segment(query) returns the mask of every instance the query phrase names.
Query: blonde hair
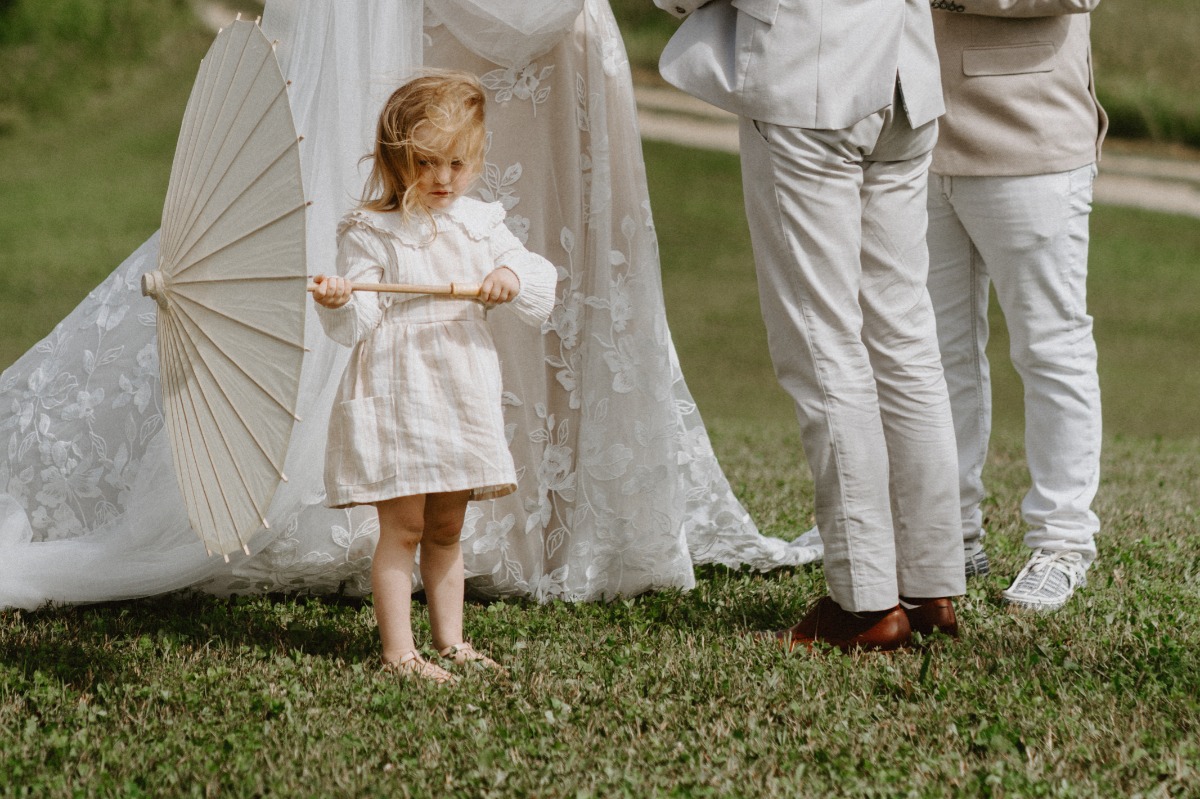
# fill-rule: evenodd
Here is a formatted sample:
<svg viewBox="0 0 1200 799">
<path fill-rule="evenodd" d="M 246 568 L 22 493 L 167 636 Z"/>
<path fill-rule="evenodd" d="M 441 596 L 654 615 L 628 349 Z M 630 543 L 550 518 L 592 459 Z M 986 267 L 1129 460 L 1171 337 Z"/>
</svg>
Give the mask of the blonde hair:
<svg viewBox="0 0 1200 799">
<path fill-rule="evenodd" d="M 413 189 L 423 171 L 418 162 L 424 158 L 453 156 L 475 173 L 482 171 L 486 136 L 484 121 L 485 96 L 479 80 L 474 76 L 463 72 L 431 71 L 404 84 L 394 91 L 384 105 L 378 121 L 373 152 L 364 158 L 373 161 L 361 207 L 375 211 L 400 211 L 408 217 L 418 210 L 429 213 Z M 423 146 L 418 146 L 414 139 L 419 133 Z"/>
</svg>

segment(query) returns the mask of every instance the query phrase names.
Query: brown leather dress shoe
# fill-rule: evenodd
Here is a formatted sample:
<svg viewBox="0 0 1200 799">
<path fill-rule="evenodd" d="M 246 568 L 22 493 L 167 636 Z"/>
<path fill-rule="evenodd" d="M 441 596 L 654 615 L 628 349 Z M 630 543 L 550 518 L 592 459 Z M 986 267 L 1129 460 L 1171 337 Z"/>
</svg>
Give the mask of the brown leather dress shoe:
<svg viewBox="0 0 1200 799">
<path fill-rule="evenodd" d="M 910 642 L 911 632 L 908 617 L 899 606 L 888 610 L 855 614 L 844 610 L 827 595 L 813 605 L 802 619 L 790 629 L 776 632 L 775 637 L 790 651 L 801 645 L 811 649 L 818 642 L 846 651 L 858 650 L 885 651 L 896 649 Z"/>
<path fill-rule="evenodd" d="M 952 638 L 957 638 L 959 634 L 958 624 L 952 600 L 948 597 L 930 598 L 909 598 L 901 597 L 903 609 L 908 618 L 912 631 L 927 637 L 938 631 Z M 915 605 L 910 608 L 905 605 Z"/>
</svg>

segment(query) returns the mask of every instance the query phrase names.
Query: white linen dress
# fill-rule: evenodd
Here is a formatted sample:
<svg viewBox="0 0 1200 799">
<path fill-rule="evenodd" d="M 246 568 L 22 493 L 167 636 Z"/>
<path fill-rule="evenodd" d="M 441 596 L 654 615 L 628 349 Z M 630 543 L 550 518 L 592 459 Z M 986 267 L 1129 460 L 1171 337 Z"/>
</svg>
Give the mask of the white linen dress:
<svg viewBox="0 0 1200 799">
<path fill-rule="evenodd" d="M 357 292 L 345 306 L 317 311 L 328 336 L 353 349 L 331 411 L 325 462 L 326 505 L 336 508 L 425 493 L 470 490 L 472 500 L 492 499 L 516 491 L 517 477 L 505 434 L 499 359 L 487 317 L 491 311 L 478 301 L 440 296 Z M 351 211 L 338 226 L 338 273 L 354 282 L 423 284 L 478 283 L 497 267 L 507 266 L 520 278 L 520 293 L 506 306 L 529 325 L 541 325 L 553 310 L 557 270 L 547 259 L 527 251 L 506 226 L 503 206 L 464 197 L 431 217 L 406 218 L 398 212 Z"/>
</svg>

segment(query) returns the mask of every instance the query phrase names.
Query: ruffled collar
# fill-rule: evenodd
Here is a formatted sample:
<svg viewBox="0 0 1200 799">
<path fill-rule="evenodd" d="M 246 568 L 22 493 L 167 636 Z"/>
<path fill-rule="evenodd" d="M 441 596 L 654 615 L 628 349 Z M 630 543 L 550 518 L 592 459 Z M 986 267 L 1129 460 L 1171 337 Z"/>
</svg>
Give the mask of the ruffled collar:
<svg viewBox="0 0 1200 799">
<path fill-rule="evenodd" d="M 339 226 L 339 232 L 350 226 L 361 226 L 397 240 L 408 247 L 418 248 L 428 245 L 434 238 L 430 218 L 422 213 L 406 220 L 400 212 L 377 212 L 359 208 L 346 214 Z M 503 223 L 506 213 L 502 205 L 496 202 L 489 203 L 470 197 L 460 197 L 446 209 L 433 212 L 432 217 L 438 233 L 456 228 L 460 229 L 473 240 L 480 241 L 488 237 L 496 226 Z"/>
</svg>

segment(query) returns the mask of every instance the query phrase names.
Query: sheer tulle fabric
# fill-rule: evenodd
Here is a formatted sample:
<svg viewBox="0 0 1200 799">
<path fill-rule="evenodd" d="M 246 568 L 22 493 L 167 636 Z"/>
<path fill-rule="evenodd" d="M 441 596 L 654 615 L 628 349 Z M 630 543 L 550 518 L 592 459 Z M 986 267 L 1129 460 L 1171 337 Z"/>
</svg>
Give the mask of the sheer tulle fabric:
<svg viewBox="0 0 1200 799">
<path fill-rule="evenodd" d="M 589 600 L 693 584 L 693 562 L 716 562 L 764 569 L 816 560 L 819 550 L 762 536 L 731 493 L 680 373 L 666 324 L 628 64 L 608 5 L 591 0 L 565 20 L 553 14 L 570 3 L 432 0 L 426 21 L 419 3 L 373 2 L 336 4 L 331 0 L 269 1 L 263 23 L 289 79 L 310 199 L 308 249 L 313 270 L 332 270 L 336 221 L 360 194 L 375 114 L 385 95 L 422 63 L 476 71 L 489 91 L 490 144 L 478 196 L 506 204 L 513 232 L 560 267 L 558 306 L 542 333 L 513 322 L 495 330 L 504 368 L 506 432 L 518 467 L 518 493 L 470 509 L 462 541 L 470 588 L 479 594 Z M 324 509 L 321 474 L 329 409 L 348 351 L 325 337 L 313 313 L 308 326 L 300 414 L 286 466 L 290 481 L 281 487 L 249 557 L 209 558 L 184 517 L 162 428 L 152 305 L 139 294 L 139 276 L 156 265 L 157 235 L 137 250 L 42 342 L 1 374 L 0 378 L 0 607 L 124 599 L 191 587 L 219 594 L 272 591 L 366 593 L 377 527 L 372 509 Z M 519 33 L 497 38 L 493 26 L 510 21 L 517 31 L 531 19 L 557 20 L 554 37 L 540 29 L 535 47 Z M 468 20 L 481 10 L 489 14 L 483 34 L 448 29 L 440 19 Z M 487 39 L 486 57 L 463 47 L 463 40 Z M 495 39 L 518 42 L 514 48 L 496 48 Z"/>
</svg>

